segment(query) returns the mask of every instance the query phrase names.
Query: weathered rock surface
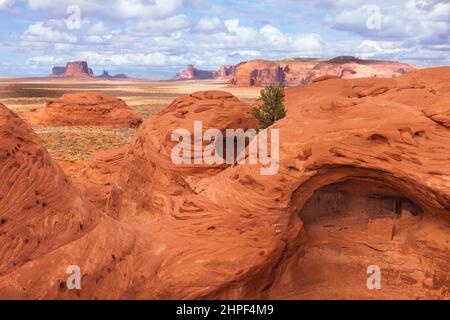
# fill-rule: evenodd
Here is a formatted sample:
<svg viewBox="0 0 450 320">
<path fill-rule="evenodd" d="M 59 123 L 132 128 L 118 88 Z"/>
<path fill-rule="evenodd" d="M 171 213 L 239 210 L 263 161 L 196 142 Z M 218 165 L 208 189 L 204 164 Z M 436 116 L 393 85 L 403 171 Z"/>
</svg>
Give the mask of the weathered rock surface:
<svg viewBox="0 0 450 320">
<path fill-rule="evenodd" d="M 97 92 L 84 92 L 73 94 L 64 94 L 61 98 L 47 102 L 46 106 L 41 109 L 34 109 L 21 115 L 31 124 L 56 126 L 85 125 L 93 125 L 113 127 L 137 127 L 143 122 L 142 118 L 129 108 L 123 100 Z"/>
<path fill-rule="evenodd" d="M 151 292 L 152 280 L 155 271 L 162 262 L 159 244 L 152 241 L 149 235 L 125 225 L 102 214 L 93 207 L 70 182 L 56 163 L 51 158 L 29 126 L 4 106 L 0 105 L 0 247 L 0 295 L 2 299 L 94 299 L 98 298 L 115 299 L 131 299 L 137 297 L 137 292 Z M 82 290 L 69 290 L 66 283 L 68 266 L 79 266 L 82 278 Z"/>
<path fill-rule="evenodd" d="M 283 84 L 288 86 L 311 83 L 316 78 L 327 76 L 335 76 L 341 78 L 385 77 L 396 77 L 416 69 L 413 65 L 397 62 L 373 60 L 363 60 L 352 57 L 338 57 L 330 60 L 316 59 L 292 59 L 276 61 L 254 60 L 242 63 L 236 66 L 235 71 L 235 75 L 231 81 L 232 84 L 238 86 L 264 86 L 274 84 Z"/>
<path fill-rule="evenodd" d="M 122 166 L 129 147 L 128 144 L 120 147 L 113 149 L 96 153 L 82 169 L 80 174 L 74 179 L 74 184 L 82 190 L 86 198 L 91 201 L 94 206 L 99 209 L 104 209 L 108 199 L 111 195 L 111 191 L 114 183 L 117 179 L 119 171 Z"/>
<path fill-rule="evenodd" d="M 195 164 L 197 157 L 194 152 L 194 136 L 192 136 L 191 144 L 186 146 L 191 150 L 191 164 L 174 164 L 172 160 L 172 150 L 179 143 L 172 141 L 171 134 L 178 129 L 185 129 L 192 133 L 194 132 L 194 121 L 202 121 L 202 133 L 211 128 L 219 129 L 225 137 L 225 129 L 240 129 L 247 130 L 258 126 L 256 121 L 250 114 L 251 108 L 229 93 L 218 91 L 209 91 L 205 92 L 198 92 L 178 98 L 167 107 L 144 123 L 142 127 L 135 136 L 125 160 L 111 198 L 111 203 L 113 215 L 128 218 L 141 215 L 147 216 L 148 210 L 144 207 L 136 206 L 137 199 L 147 199 L 148 203 L 152 203 L 154 197 L 167 200 L 152 204 L 156 207 L 161 206 L 158 210 L 161 214 L 167 211 L 171 201 L 166 191 L 171 195 L 185 192 L 186 183 L 183 179 L 190 176 L 199 177 L 214 174 L 228 167 L 224 164 Z M 136 184 L 152 181 L 152 189 L 129 187 L 133 180 Z M 139 167 L 146 166 L 151 163 L 149 170 L 135 170 Z M 204 149 L 210 142 L 205 141 L 202 145 Z M 186 210 L 196 210 L 195 207 Z M 131 207 L 127 206 L 131 203 Z"/>
<path fill-rule="evenodd" d="M 173 291 L 165 297 L 259 298 L 446 298 L 449 285 L 450 196 L 448 156 L 450 152 L 446 142 L 450 136 L 448 128 L 424 114 L 424 106 L 438 105 L 449 98 L 450 68 L 417 71 L 394 79 L 325 79 L 307 86 L 289 89 L 286 96 L 287 116 L 273 127 L 280 129 L 281 169 L 276 176 L 261 176 L 258 165 L 240 165 L 198 178 L 194 170 L 167 178 L 169 166 L 141 152 L 136 153 L 136 145 L 143 150 L 152 135 L 143 138 L 148 126 L 142 127 L 134 144 L 132 161 L 124 161 L 123 173 L 111 198 L 111 206 L 120 211 L 116 216 L 123 220 L 138 223 L 160 234 L 171 233 L 172 239 L 178 237 L 205 240 L 180 251 L 191 282 L 182 290 L 178 284 L 187 278 L 176 273 L 177 268 L 167 265 L 167 269 L 159 274 L 165 285 Z M 377 265 L 381 267 L 383 291 L 367 290 L 367 267 Z M 386 236 L 374 237 L 370 221 L 386 218 L 385 225 L 394 225 L 392 240 L 388 238 L 389 230 L 383 230 Z M 151 170 L 143 174 L 137 171 L 146 163 L 152 163 Z M 305 217 L 306 209 L 318 217 L 311 220 Z M 160 189 L 161 185 L 172 186 L 169 193 Z M 202 288 L 194 295 L 192 288 L 200 284 Z M 220 285 L 213 275 L 221 275 Z"/>
<path fill-rule="evenodd" d="M 81 298 L 148 299 L 255 298 L 306 299 L 339 298 L 387 299 L 448 299 L 450 283 L 450 130 L 446 124 L 450 97 L 450 67 L 414 71 L 398 78 L 328 79 L 286 90 L 287 116 L 270 128 L 280 130 L 280 171 L 274 176 L 261 176 L 260 165 L 244 164 L 231 166 L 185 165 L 177 166 L 170 161 L 170 132 L 176 128 L 192 129 L 194 120 L 203 120 L 203 128 L 251 127 L 249 107 L 224 92 L 204 92 L 178 99 L 159 114 L 154 116 L 141 126 L 126 154 L 116 153 L 115 177 L 105 211 L 112 219 L 98 213 L 77 191 L 69 192 L 73 188 L 36 140 L 27 126 L 4 107 L 0 123 L 0 175 L 2 234 L 0 288 L 2 298 Z M 82 291 L 70 291 L 61 286 L 67 265 L 80 264 L 83 275 Z M 382 290 L 370 290 L 366 287 L 368 266 L 380 266 Z M 46 201 L 47 209 L 36 207 L 35 186 L 42 188 L 39 201 Z M 380 227 L 383 234 L 374 235 Z M 33 231 L 42 236 L 31 237 Z"/>
</svg>

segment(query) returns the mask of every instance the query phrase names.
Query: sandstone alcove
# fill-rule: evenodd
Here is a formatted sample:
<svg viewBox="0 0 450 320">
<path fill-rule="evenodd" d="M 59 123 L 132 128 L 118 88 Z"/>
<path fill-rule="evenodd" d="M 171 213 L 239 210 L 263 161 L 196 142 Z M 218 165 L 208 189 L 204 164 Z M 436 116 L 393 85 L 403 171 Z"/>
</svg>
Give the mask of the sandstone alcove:
<svg viewBox="0 0 450 320">
<path fill-rule="evenodd" d="M 292 256 L 285 258 L 278 269 L 270 292 L 272 296 L 290 299 L 377 298 L 416 298 L 445 297 L 448 293 L 449 278 L 448 261 L 446 255 L 445 241 L 438 242 L 439 237 L 432 234 L 431 230 L 436 227 L 436 222 L 426 210 L 397 187 L 383 181 L 369 177 L 351 177 L 324 186 L 316 190 L 299 211 L 298 216 L 303 223 L 303 227 L 296 244 L 297 248 Z M 380 266 L 382 283 L 381 290 L 369 290 L 367 286 L 368 266 Z"/>
</svg>

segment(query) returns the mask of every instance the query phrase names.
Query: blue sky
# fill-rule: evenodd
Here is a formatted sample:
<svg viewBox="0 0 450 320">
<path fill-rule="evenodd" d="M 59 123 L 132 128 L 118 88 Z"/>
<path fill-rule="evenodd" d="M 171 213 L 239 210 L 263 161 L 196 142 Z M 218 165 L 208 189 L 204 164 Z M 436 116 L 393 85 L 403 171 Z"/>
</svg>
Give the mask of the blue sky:
<svg viewBox="0 0 450 320">
<path fill-rule="evenodd" d="M 364 58 L 402 60 L 422 66 L 450 65 L 450 0 L 397 0 L 383 1 L 345 0 L 207 0 L 0 0 L 0 76 L 45 76 L 53 65 L 64 65 L 66 61 L 87 60 L 97 74 L 106 69 L 113 73 L 126 73 L 133 76 L 158 79 L 170 78 L 189 63 L 207 69 L 257 58 L 274 59 L 293 57 L 332 57 L 340 55 L 353 55 Z"/>
</svg>

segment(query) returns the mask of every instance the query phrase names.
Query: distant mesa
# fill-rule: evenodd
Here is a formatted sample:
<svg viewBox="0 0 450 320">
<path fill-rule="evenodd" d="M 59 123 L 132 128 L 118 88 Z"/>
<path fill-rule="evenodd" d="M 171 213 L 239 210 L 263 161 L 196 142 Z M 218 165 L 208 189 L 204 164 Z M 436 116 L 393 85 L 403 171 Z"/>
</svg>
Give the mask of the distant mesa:
<svg viewBox="0 0 450 320">
<path fill-rule="evenodd" d="M 280 84 L 288 86 L 293 86 L 311 83 L 317 78 L 321 79 L 334 77 L 343 78 L 357 78 L 374 77 L 393 78 L 417 69 L 414 65 L 394 61 L 374 60 L 367 60 L 361 59 L 351 56 L 341 56 L 331 59 L 307 58 L 293 58 L 282 60 L 272 61 L 260 59 L 242 62 L 235 66 L 222 66 L 216 71 L 207 71 L 198 69 L 192 65 L 188 65 L 187 69 L 177 74 L 172 80 L 199 80 L 214 79 L 229 80 L 232 85 L 245 87 L 250 86 L 262 86 Z"/>
<path fill-rule="evenodd" d="M 56 66 L 52 68 L 52 72 L 48 77 L 57 78 L 94 78 L 114 80 L 125 80 L 130 78 L 124 74 L 110 75 L 108 71 L 104 71 L 102 75 L 96 76 L 91 68 L 89 68 L 87 61 L 75 61 L 73 62 L 68 62 L 65 67 L 60 66 Z"/>
<path fill-rule="evenodd" d="M 193 65 L 189 64 L 186 69 L 177 74 L 172 80 L 230 80 L 234 75 L 234 66 L 222 66 L 217 70 L 201 70 L 197 68 Z"/>
<path fill-rule="evenodd" d="M 390 78 L 396 77 L 417 69 L 415 66 L 405 63 L 392 61 L 376 60 L 365 60 L 350 56 L 341 56 L 329 60 L 323 59 L 310 59 L 296 58 L 276 61 L 260 60 L 252 60 L 238 64 L 235 68 L 235 74 L 230 83 L 237 86 L 262 86 L 276 84 L 282 84 L 288 86 L 292 86 L 311 83 L 316 79 L 325 77 L 352 78 L 371 78 L 375 77 Z"/>
<path fill-rule="evenodd" d="M 95 76 L 91 68 L 88 67 L 88 63 L 85 61 L 76 61 L 72 62 L 68 62 L 65 68 L 60 66 L 53 67 L 50 77 L 59 77 L 63 78 L 70 77 L 84 77 L 91 78 L 95 77 Z"/>
<path fill-rule="evenodd" d="M 117 128 L 130 128 L 139 127 L 144 120 L 131 109 L 127 105 L 123 100 L 110 96 L 100 92 L 84 92 L 73 94 L 64 94 L 61 98 L 47 102 L 46 106 L 41 109 L 35 109 L 20 115 L 31 124 L 36 125 L 61 126 L 103 126 Z"/>
</svg>

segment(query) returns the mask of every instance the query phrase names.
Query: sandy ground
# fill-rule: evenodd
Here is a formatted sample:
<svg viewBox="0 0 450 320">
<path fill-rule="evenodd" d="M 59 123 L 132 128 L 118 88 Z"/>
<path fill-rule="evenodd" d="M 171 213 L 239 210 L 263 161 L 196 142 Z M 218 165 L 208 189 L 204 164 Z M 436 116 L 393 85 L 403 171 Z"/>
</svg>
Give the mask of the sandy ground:
<svg viewBox="0 0 450 320">
<path fill-rule="evenodd" d="M 41 108 L 45 106 L 46 101 L 57 98 L 67 93 L 75 93 L 85 91 L 101 91 L 105 93 L 122 99 L 134 110 L 146 119 L 166 106 L 177 97 L 197 91 L 210 90 L 221 90 L 230 92 L 246 103 L 252 103 L 258 98 L 261 88 L 245 88 L 229 87 L 226 83 L 218 81 L 181 81 L 177 82 L 165 81 L 120 81 L 65 79 L 31 78 L 27 79 L 0 79 L 0 102 L 18 114 L 33 108 Z M 76 173 L 83 162 L 89 159 L 95 152 L 123 145 L 130 142 L 136 130 L 127 128 L 119 129 L 112 129 L 100 127 L 57 127 L 33 126 L 34 130 L 38 135 L 54 159 L 58 161 L 69 175 Z"/>
</svg>

